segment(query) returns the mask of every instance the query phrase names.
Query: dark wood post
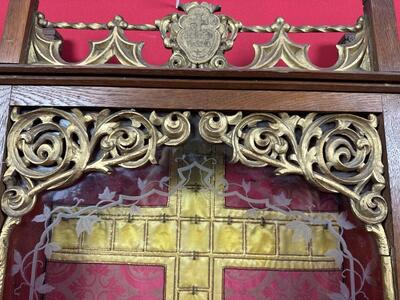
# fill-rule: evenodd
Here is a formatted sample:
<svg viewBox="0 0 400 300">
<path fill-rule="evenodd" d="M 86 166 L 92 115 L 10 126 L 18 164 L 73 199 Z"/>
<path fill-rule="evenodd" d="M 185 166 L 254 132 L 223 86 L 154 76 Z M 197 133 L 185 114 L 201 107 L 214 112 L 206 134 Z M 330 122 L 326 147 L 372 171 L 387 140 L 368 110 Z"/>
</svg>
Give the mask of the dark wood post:
<svg viewBox="0 0 400 300">
<path fill-rule="evenodd" d="M 366 19 L 367 29 L 371 40 L 370 45 L 371 55 L 374 71 L 400 71 L 400 51 L 399 39 L 397 33 L 397 25 L 393 0 L 364 0 L 364 14 Z"/>
<path fill-rule="evenodd" d="M 33 15 L 37 7 L 38 0 L 10 0 L 7 13 L 4 30 L 3 37 L 0 43 L 0 63 L 25 63 L 27 56 L 29 44 L 29 37 L 33 22 Z"/>
<path fill-rule="evenodd" d="M 400 43 L 397 30 L 397 23 L 395 13 L 393 0 L 364 0 L 364 13 L 366 20 L 367 29 L 370 39 L 370 47 L 373 70 L 384 72 L 400 72 Z M 388 180 L 389 178 L 392 218 L 392 222 L 388 222 L 387 226 L 393 228 L 387 228 L 388 233 L 392 232 L 394 251 L 393 256 L 395 265 L 394 270 L 397 276 L 395 284 L 399 292 L 400 282 L 400 199 L 399 193 L 400 179 L 400 160 L 399 156 L 400 150 L 400 132 L 397 128 L 397 124 L 400 113 L 400 96 L 383 96 L 383 114 L 385 131 Z"/>
</svg>

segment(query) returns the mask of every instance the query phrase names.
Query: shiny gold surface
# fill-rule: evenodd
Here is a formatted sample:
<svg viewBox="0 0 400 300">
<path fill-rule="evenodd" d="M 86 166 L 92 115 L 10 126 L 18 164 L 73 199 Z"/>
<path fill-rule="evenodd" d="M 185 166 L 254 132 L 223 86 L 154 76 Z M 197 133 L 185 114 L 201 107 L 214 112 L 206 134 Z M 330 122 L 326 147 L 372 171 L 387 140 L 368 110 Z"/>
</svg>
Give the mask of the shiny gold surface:
<svg viewBox="0 0 400 300">
<path fill-rule="evenodd" d="M 8 216 L 17 217 L 24 215 L 34 206 L 37 194 L 43 191 L 70 185 L 84 173 L 93 171 L 108 172 L 115 166 L 121 166 L 127 168 L 137 168 L 149 162 L 156 163 L 156 149 L 163 145 L 173 146 L 183 143 L 190 135 L 189 112 L 181 113 L 174 112 L 164 116 L 159 116 L 154 112 L 147 118 L 143 115 L 132 110 L 125 110 L 113 113 L 108 110 L 103 110 L 98 113 L 91 113 L 85 114 L 75 108 L 69 112 L 52 108 L 44 108 L 21 114 L 15 108 L 12 113 L 12 119 L 14 123 L 8 135 L 7 146 L 8 150 L 7 159 L 7 169 L 4 175 L 6 190 L 2 198 L 2 209 Z M 94 130 L 89 129 L 93 126 Z"/>
<path fill-rule="evenodd" d="M 49 22 L 42 14 L 38 14 L 35 29 L 32 35 L 29 56 L 29 64 L 41 64 L 64 65 L 69 64 L 61 58 L 60 51 L 62 40 L 46 37 L 44 30 L 51 28 L 84 30 L 82 29 L 99 30 L 106 30 L 110 32 L 108 37 L 101 41 L 91 43 L 91 50 L 89 56 L 77 65 L 94 65 L 106 63 L 111 57 L 115 56 L 121 64 L 137 67 L 150 67 L 141 56 L 143 42 L 129 42 L 124 33 L 129 30 L 152 31 L 159 31 L 166 48 L 173 50 L 167 68 L 207 68 L 218 69 L 235 67 L 228 64 L 224 53 L 232 48 L 238 33 L 252 32 L 259 33 L 274 33 L 271 41 L 266 44 L 254 44 L 255 56 L 252 63 L 244 68 L 255 69 L 267 69 L 276 67 L 280 60 L 284 61 L 288 68 L 306 70 L 326 70 L 335 71 L 362 70 L 370 70 L 368 40 L 364 28 L 364 21 L 361 17 L 355 26 L 324 26 L 292 26 L 285 22 L 283 18 L 278 18 L 272 25 L 264 26 L 246 26 L 226 15 L 214 14 L 222 8 L 213 4 L 193 2 L 179 5 L 184 14 L 174 13 L 156 21 L 152 24 L 130 24 L 118 15 L 111 21 L 107 23 L 87 23 Z M 326 69 L 315 66 L 308 57 L 308 51 L 309 45 L 301 45 L 294 42 L 289 38 L 288 33 L 311 33 L 314 32 L 326 33 L 333 32 L 354 33 L 354 41 L 345 45 L 337 45 L 338 51 L 338 60 L 334 66 Z"/>
<path fill-rule="evenodd" d="M 6 266 L 9 244 L 9 237 L 11 233 L 13 228 L 21 222 L 21 217 L 7 217 L 2 225 L 0 237 L 0 298 L 3 298 L 3 292 L 6 273 Z"/>
<path fill-rule="evenodd" d="M 391 254 L 387 237 L 385 230 L 382 224 L 377 224 L 373 225 L 367 225 L 366 230 L 370 232 L 374 235 L 378 245 L 379 252 L 381 256 L 382 274 L 383 281 L 384 295 L 385 299 L 391 299 L 389 300 L 395 299 L 394 280 L 394 275 L 393 264 Z"/>
<path fill-rule="evenodd" d="M 199 127 L 200 133 L 205 140 L 212 143 L 223 143 L 233 148 L 232 162 L 238 162 L 251 167 L 258 167 L 271 166 L 276 168 L 276 173 L 280 175 L 287 174 L 294 174 L 303 175 L 308 181 L 324 191 L 340 193 L 350 198 L 353 211 L 357 217 L 367 224 L 378 224 L 385 220 L 388 212 L 388 205 L 381 193 L 385 186 L 385 180 L 383 176 L 382 147 L 379 135 L 376 129 L 377 125 L 377 116 L 371 115 L 366 119 L 355 115 L 339 114 L 318 116 L 314 114 L 310 114 L 303 118 L 297 115 L 260 113 L 242 117 L 241 112 L 231 117 L 218 112 L 207 112 L 202 114 Z"/>
</svg>

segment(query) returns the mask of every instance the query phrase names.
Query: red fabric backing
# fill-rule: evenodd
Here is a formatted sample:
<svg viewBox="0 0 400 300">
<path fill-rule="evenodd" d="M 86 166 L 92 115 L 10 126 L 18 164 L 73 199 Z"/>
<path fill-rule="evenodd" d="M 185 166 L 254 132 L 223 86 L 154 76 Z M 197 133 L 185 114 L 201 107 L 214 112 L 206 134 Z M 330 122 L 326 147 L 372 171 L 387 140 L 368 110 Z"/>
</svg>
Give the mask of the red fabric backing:
<svg viewBox="0 0 400 300">
<path fill-rule="evenodd" d="M 290 0 L 284 1 L 272 0 L 268 1 L 262 0 L 243 1 L 235 0 L 208 0 L 209 2 L 222 5 L 222 13 L 232 16 L 247 25 L 262 24 L 269 24 L 278 16 L 282 16 L 289 22 L 296 25 L 305 24 L 319 25 L 324 24 L 353 24 L 362 13 L 362 0 L 310 0 L 306 1 Z M 162 0 L 142 1 L 134 0 L 130 1 L 122 0 L 89 0 L 85 1 L 77 0 L 59 1 L 49 0 L 40 0 L 39 10 L 45 13 L 48 18 L 55 21 L 60 20 L 67 21 L 106 22 L 110 20 L 117 14 L 123 15 L 130 23 L 151 23 L 155 20 L 175 11 L 175 0 Z M 309 34 L 305 35 L 297 34 L 293 40 L 299 42 L 312 44 L 310 55 L 313 62 L 321 66 L 328 66 L 333 64 L 337 58 L 335 44 L 340 38 L 341 34 Z M 95 40 L 105 36 L 104 32 L 85 31 L 78 33 L 74 31 L 64 31 L 63 35 L 65 39 L 64 50 L 64 55 L 66 59 L 77 61 L 85 57 L 89 50 L 87 40 Z M 245 65 L 251 62 L 254 52 L 251 44 L 264 42 L 271 37 L 258 34 L 240 34 L 234 48 L 228 55 L 229 62 L 236 65 Z M 159 33 L 134 33 L 128 34 L 131 38 L 137 41 L 145 40 L 145 46 L 143 52 L 144 58 L 149 62 L 155 64 L 166 63 L 171 51 L 164 50 Z M 0 0 L 0 34 L 2 31 L 8 0 Z M 396 4 L 396 14 L 400 17 L 400 0 L 394 0 Z"/>
</svg>

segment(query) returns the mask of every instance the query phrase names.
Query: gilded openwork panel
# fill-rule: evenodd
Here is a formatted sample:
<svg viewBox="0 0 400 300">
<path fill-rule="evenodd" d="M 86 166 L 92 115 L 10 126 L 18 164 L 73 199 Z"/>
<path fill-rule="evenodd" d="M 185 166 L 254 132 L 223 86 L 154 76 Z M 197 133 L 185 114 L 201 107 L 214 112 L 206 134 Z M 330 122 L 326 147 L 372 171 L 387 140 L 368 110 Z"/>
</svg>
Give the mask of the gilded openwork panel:
<svg viewBox="0 0 400 300">
<path fill-rule="evenodd" d="M 282 299 L 310 298 L 353 299 L 394 299 L 389 246 L 382 224 L 388 212 L 388 205 L 382 194 L 385 184 L 383 173 L 381 142 L 377 131 L 377 118 L 373 114 L 367 117 L 347 114 L 319 114 L 296 115 L 264 113 L 230 115 L 217 112 L 163 112 L 58 110 L 49 108 L 24 111 L 14 110 L 8 140 L 7 170 L 4 179 L 7 188 L 2 199 L 2 208 L 7 217 L 1 233 L 2 245 L 1 267 L 3 298 L 8 299 L 34 299 L 42 296 L 46 299 L 80 299 L 91 296 L 125 299 L 234 299 L 238 297 L 253 299 L 271 298 Z"/>
<path fill-rule="evenodd" d="M 28 63 L 35 64 L 66 65 L 71 64 L 61 58 L 60 51 L 63 41 L 56 32 L 51 30 L 60 29 L 83 30 L 105 30 L 110 32 L 104 40 L 91 42 L 90 54 L 75 66 L 106 64 L 113 57 L 121 64 L 139 68 L 152 67 L 143 59 L 141 54 L 144 43 L 131 41 L 126 36 L 127 31 L 158 31 L 165 47 L 171 50 L 172 54 L 167 64 L 159 67 L 172 68 L 202 68 L 216 69 L 237 68 L 227 62 L 224 53 L 233 47 L 238 34 L 255 33 L 273 33 L 272 39 L 262 44 L 254 44 L 255 55 L 253 61 L 243 69 L 270 69 L 280 67 L 280 62 L 284 63 L 287 68 L 298 70 L 326 70 L 333 71 L 370 70 L 368 39 L 365 28 L 364 18 L 360 17 L 356 24 L 351 26 L 338 25 L 332 26 L 328 25 L 316 26 L 292 26 L 279 16 L 273 24 L 265 26 L 247 26 L 229 16 L 216 13 L 222 10 L 220 6 L 204 2 L 194 2 L 179 5 L 179 9 L 184 13 L 173 13 L 158 20 L 151 24 L 130 24 L 120 16 L 116 16 L 113 20 L 107 23 L 84 23 L 52 22 L 46 19 L 43 14 L 38 13 L 36 17 L 36 25 L 32 35 Z M 289 34 L 326 33 L 344 33 L 343 42 L 337 45 L 338 60 L 331 68 L 320 68 L 311 62 L 308 55 L 310 45 L 295 43 Z"/>
</svg>

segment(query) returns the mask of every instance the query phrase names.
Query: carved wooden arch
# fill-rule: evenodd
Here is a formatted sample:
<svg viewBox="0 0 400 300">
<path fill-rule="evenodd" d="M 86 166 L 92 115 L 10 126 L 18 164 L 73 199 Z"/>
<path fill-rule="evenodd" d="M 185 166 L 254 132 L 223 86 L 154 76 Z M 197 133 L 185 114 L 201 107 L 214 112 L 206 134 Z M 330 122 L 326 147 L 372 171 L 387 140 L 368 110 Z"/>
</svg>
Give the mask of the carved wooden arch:
<svg viewBox="0 0 400 300">
<path fill-rule="evenodd" d="M 278 174 L 295 174 L 304 176 L 308 181 L 323 190 L 342 194 L 350 199 L 352 209 L 356 216 L 365 223 L 367 230 L 374 233 L 381 257 L 385 299 L 395 299 L 391 256 L 385 231 L 382 224 L 388 214 L 388 205 L 382 194 L 385 184 L 382 159 L 382 145 L 377 129 L 377 119 L 374 114 L 366 118 L 351 114 L 330 114 L 318 116 L 315 112 L 304 116 L 283 114 L 257 113 L 243 117 L 241 112 L 231 116 L 218 112 L 202 112 L 198 128 L 202 137 L 209 143 L 223 143 L 233 148 L 232 163 L 239 162 L 252 167 L 274 166 Z M 189 113 L 172 112 L 162 117 L 153 112 L 148 117 L 133 110 L 123 110 L 112 113 L 108 110 L 92 113 L 84 113 L 77 109 L 67 111 L 51 108 L 42 108 L 20 114 L 18 109 L 14 109 L 11 118 L 14 123 L 8 135 L 7 169 L 3 178 L 7 188 L 1 201 L 2 208 L 7 217 L 1 232 L 0 283 L 3 289 L 7 256 L 8 240 L 13 227 L 19 223 L 22 217 L 33 208 L 38 194 L 43 191 L 63 187 L 73 183 L 85 173 L 96 171 L 108 172 L 115 166 L 137 168 L 149 162 L 156 163 L 155 152 L 162 145 L 175 146 L 182 144 L 190 135 Z"/>
</svg>

